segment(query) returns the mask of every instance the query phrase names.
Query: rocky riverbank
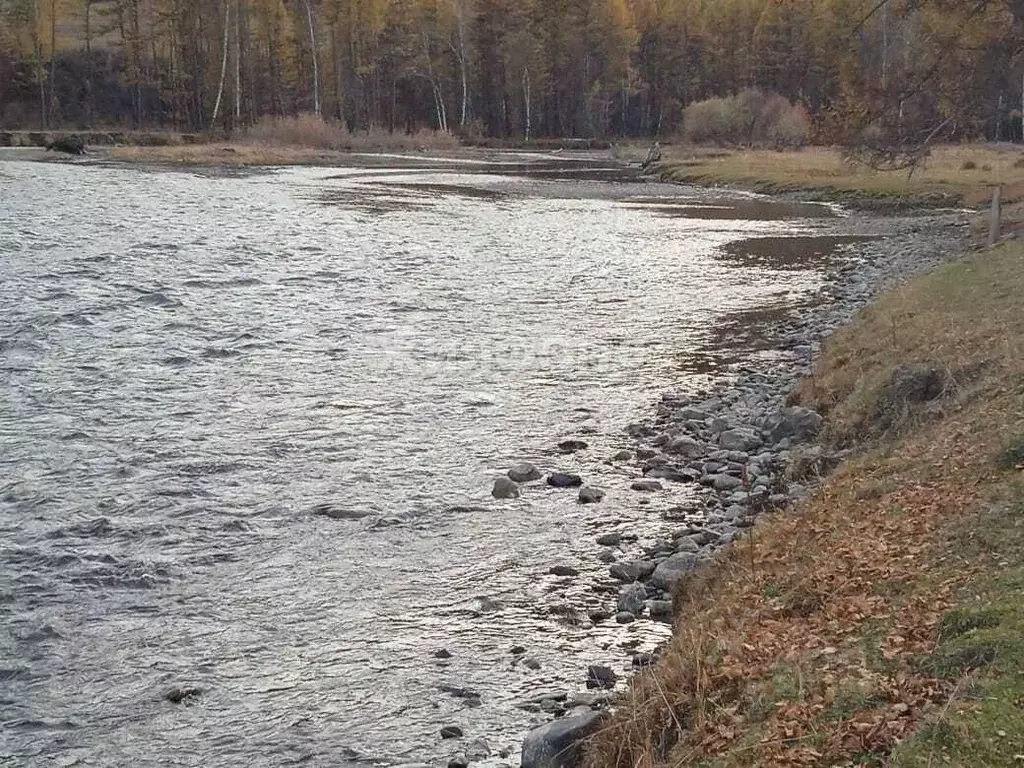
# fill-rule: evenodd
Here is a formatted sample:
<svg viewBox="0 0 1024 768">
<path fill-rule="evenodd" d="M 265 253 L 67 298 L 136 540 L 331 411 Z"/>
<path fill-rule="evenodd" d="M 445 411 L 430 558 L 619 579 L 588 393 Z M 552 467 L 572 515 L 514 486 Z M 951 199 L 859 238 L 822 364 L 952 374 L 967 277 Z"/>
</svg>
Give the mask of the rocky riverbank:
<svg viewBox="0 0 1024 768">
<path fill-rule="evenodd" d="M 787 406 L 787 399 L 802 377 L 809 374 L 823 339 L 881 292 L 933 269 L 963 253 L 968 244 L 965 216 L 957 211 L 897 218 L 859 217 L 848 222 L 853 233 L 884 232 L 883 238 L 853 246 L 828 268 L 821 304 L 801 315 L 770 322 L 760 330 L 762 354 L 723 375 L 697 394 L 664 393 L 651 420 L 628 427 L 635 447 L 607 459 L 631 470 L 630 486 L 642 505 L 653 494 L 678 494 L 685 499 L 665 515 L 665 535 L 656 542 L 641 542 L 630 531 L 609 531 L 596 536 L 594 556 L 608 565 L 608 580 L 593 587 L 609 595 L 606 609 L 588 611 L 590 622 L 672 621 L 672 592 L 677 583 L 756 524 L 759 517 L 784 510 L 812 493 L 818 481 L 842 462 L 846 454 L 817 441 L 823 417 L 811 409 Z M 559 718 L 528 733 L 523 746 L 522 766 L 551 766 L 571 763 L 571 746 L 600 722 L 602 710 L 615 702 L 607 693 L 573 694 L 545 694 L 523 704 Z M 599 503 L 604 493 L 586 485 L 583 477 L 553 473 L 545 477 L 533 466 L 518 466 L 494 483 L 494 495 L 502 499 L 518 495 L 520 484 L 535 482 L 576 489 L 581 503 Z M 580 674 L 588 689 L 611 690 L 621 681 L 611 668 L 596 663 Z M 635 669 L 655 663 L 658 655 L 628 650 Z"/>
</svg>

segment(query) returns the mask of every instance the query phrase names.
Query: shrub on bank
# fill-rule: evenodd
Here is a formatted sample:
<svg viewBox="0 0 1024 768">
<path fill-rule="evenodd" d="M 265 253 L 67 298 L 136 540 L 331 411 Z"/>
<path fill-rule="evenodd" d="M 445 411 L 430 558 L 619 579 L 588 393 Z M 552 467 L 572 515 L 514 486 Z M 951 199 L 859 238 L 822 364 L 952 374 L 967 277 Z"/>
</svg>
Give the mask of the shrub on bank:
<svg viewBox="0 0 1024 768">
<path fill-rule="evenodd" d="M 722 145 L 767 146 L 778 148 L 791 148 L 806 145 L 810 129 L 809 117 L 803 107 L 792 103 L 779 94 L 758 89 L 747 89 L 736 94 L 721 98 L 713 98 L 691 104 L 683 112 L 683 135 L 686 140 L 695 143 L 712 143 Z"/>
</svg>

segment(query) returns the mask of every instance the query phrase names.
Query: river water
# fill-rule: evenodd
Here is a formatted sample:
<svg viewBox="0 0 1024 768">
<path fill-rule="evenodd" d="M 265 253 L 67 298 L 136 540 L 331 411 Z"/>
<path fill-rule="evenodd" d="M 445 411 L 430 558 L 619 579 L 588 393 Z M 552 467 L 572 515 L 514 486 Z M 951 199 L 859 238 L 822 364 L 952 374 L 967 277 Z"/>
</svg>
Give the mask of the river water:
<svg viewBox="0 0 1024 768">
<path fill-rule="evenodd" d="M 0 162 L 0 761 L 14 765 L 263 765 L 443 761 L 456 747 L 439 739 L 441 725 L 455 724 L 499 750 L 516 748 L 524 730 L 545 719 L 512 706 L 538 690 L 578 690 L 586 663 L 629 667 L 622 643 L 653 644 L 669 630 L 663 625 L 569 626 L 549 608 L 607 604 L 586 579 L 599 573 L 594 535 L 620 527 L 652 536 L 663 522 L 628 491 L 628 472 L 603 461 L 628 443 L 623 427 L 648 416 L 661 391 L 691 389 L 716 372 L 707 348 L 719 324 L 753 309 L 799 307 L 822 287 L 821 259 L 754 258 L 736 243 L 746 238 L 818 233 L 837 226 L 828 209 L 713 197 L 693 189 L 642 183 L 593 159 L 578 163 L 512 156 L 489 163 L 423 163 L 394 158 L 330 169 L 286 169 L 254 173 L 169 171 L 101 165 Z M 497 502 L 489 496 L 493 477 L 520 460 L 580 472 L 610 493 L 601 505 L 578 506 L 573 493 L 530 486 L 520 500 Z M 171 704 L 164 695 L 174 685 L 198 686 L 204 693 L 191 704 Z M 588 441 L 590 449 L 568 457 L 551 450 L 568 436 Z M 442 692 L 440 685 L 468 686 L 480 694 L 479 706 Z M 542 664 L 536 672 L 513 662 L 516 643 Z M 580 580 L 545 575 L 554 563 L 578 566 Z"/>
</svg>

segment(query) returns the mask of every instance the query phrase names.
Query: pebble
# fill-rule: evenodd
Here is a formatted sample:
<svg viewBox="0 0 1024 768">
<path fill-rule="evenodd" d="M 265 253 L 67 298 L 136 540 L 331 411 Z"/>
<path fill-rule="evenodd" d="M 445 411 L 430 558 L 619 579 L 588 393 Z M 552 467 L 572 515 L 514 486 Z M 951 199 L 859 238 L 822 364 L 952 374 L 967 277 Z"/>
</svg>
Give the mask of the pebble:
<svg viewBox="0 0 1024 768">
<path fill-rule="evenodd" d="M 440 733 L 442 739 L 455 739 L 464 737 L 463 731 L 457 726 L 446 726 L 441 728 Z"/>
</svg>

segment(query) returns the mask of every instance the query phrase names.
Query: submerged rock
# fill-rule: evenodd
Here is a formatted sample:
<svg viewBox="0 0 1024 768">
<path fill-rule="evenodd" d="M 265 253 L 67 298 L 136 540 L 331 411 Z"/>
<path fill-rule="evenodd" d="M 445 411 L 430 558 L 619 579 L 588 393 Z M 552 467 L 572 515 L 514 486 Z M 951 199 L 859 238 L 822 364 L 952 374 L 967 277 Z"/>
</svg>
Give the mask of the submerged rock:
<svg viewBox="0 0 1024 768">
<path fill-rule="evenodd" d="M 571 453 L 586 449 L 590 446 L 584 441 L 580 440 L 570 439 L 558 443 L 559 450 L 565 453 Z"/>
<path fill-rule="evenodd" d="M 606 494 L 604 490 L 594 487 L 584 486 L 580 488 L 578 499 L 579 503 L 584 504 L 592 504 L 602 501 Z"/>
<path fill-rule="evenodd" d="M 457 726 L 446 726 L 441 728 L 440 735 L 442 739 L 453 739 L 462 738 L 464 734 L 461 728 Z"/>
<path fill-rule="evenodd" d="M 523 483 L 541 479 L 543 475 L 537 467 L 530 463 L 520 463 L 508 470 L 507 474 L 508 478 L 517 483 Z"/>
<path fill-rule="evenodd" d="M 579 575 L 579 571 L 577 569 L 570 566 L 562 565 L 551 566 L 548 572 L 551 575 L 562 577 L 574 577 Z"/>
<path fill-rule="evenodd" d="M 530 732 L 524 740 L 521 758 L 521 768 L 567 768 L 578 765 L 580 756 L 578 747 L 582 740 L 593 733 L 599 726 L 602 716 L 598 711 L 553 721 Z"/>
<path fill-rule="evenodd" d="M 622 534 L 614 531 L 613 533 L 603 534 L 597 537 L 596 543 L 602 546 L 608 546 L 610 547 L 617 546 L 622 542 Z"/>
<path fill-rule="evenodd" d="M 174 686 L 165 693 L 165 699 L 175 704 L 187 702 L 195 699 L 201 696 L 203 692 L 201 688 L 194 686 Z"/>
<path fill-rule="evenodd" d="M 519 498 L 520 494 L 519 485 L 507 477 L 499 477 L 494 482 L 492 490 L 492 496 L 498 499 L 510 499 Z"/>
</svg>

